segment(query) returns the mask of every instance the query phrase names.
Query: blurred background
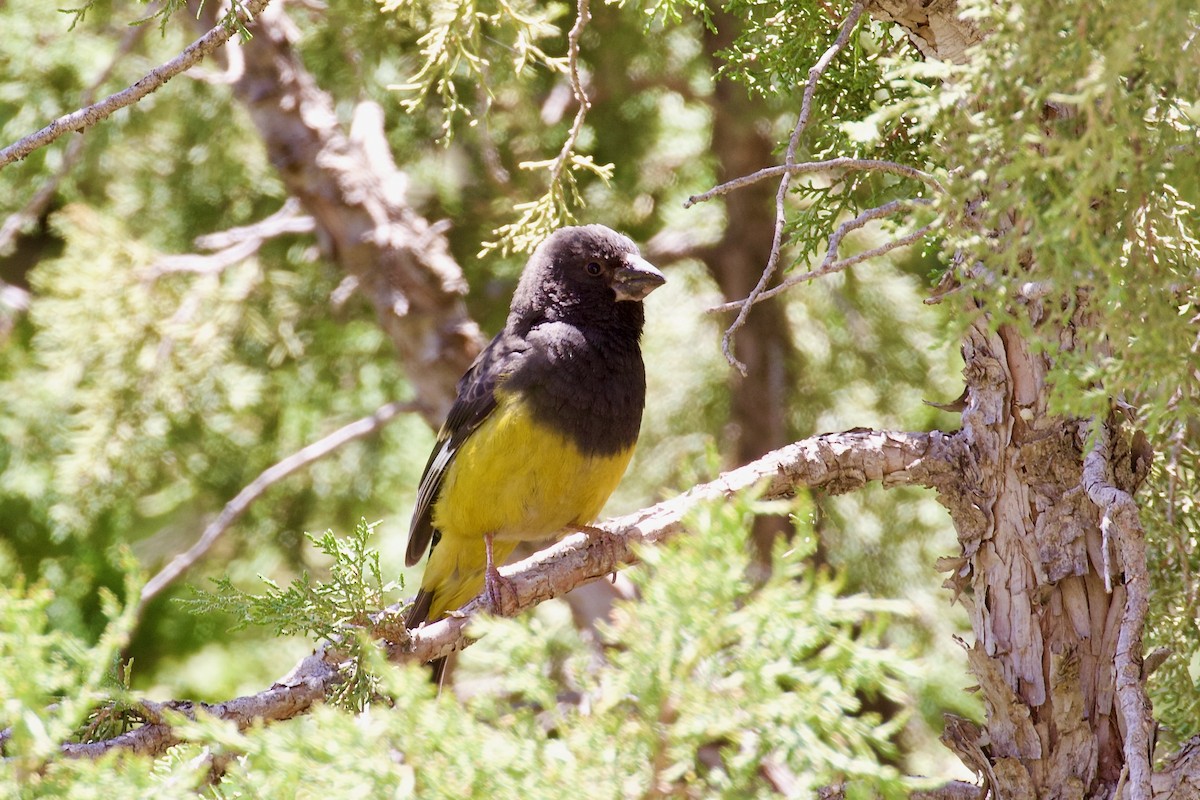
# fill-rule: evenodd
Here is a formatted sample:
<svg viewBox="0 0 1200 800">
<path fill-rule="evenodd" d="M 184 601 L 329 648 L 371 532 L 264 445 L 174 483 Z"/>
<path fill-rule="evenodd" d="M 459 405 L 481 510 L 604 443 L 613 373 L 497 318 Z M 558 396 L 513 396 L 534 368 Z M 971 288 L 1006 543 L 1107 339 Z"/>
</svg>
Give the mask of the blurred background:
<svg viewBox="0 0 1200 800">
<path fill-rule="evenodd" d="M 206 62 L 132 108 L 0 172 L 0 479 L 0 581 L 26 580 L 51 590 L 50 625 L 92 641 L 103 628 L 99 590 L 122 592 L 127 552 L 147 577 L 192 545 L 224 505 L 273 463 L 393 400 L 421 400 L 392 338 L 330 232 L 293 201 L 295 176 L 263 132 L 271 110 L 253 105 L 252 81 L 282 85 L 266 58 Z M 777 161 L 799 106 L 791 77 L 730 49 L 740 21 L 722 17 L 715 34 L 697 17 L 597 4 L 581 43 L 585 87 L 593 103 L 576 149 L 613 168 L 610 181 L 579 171 L 576 219 L 616 227 L 634 238 L 669 279 L 646 303 L 647 408 L 636 459 L 605 514 L 641 508 L 800 437 L 858 427 L 905 430 L 954 429 L 958 418 L 922 402 L 950 402 L 961 392 L 961 359 L 941 308 L 923 305 L 939 262 L 921 249 L 901 250 L 758 305 L 736 339 L 746 378 L 728 366 L 719 346 L 732 315 L 708 313 L 711 306 L 747 295 L 767 260 L 773 226 L 773 180 L 685 211 L 687 197 Z M 519 205 L 543 195 L 547 174 L 518 166 L 556 155 L 577 108 L 563 73 L 515 62 L 523 44 L 561 55 L 575 9 L 547 4 L 537 24 L 467 33 L 491 58 L 484 76 L 465 72 L 451 89 L 397 90 L 419 74 L 439 5 L 288 2 L 275 20 L 275 58 L 290 55 L 295 78 L 332 110 L 331 125 L 350 131 L 359 111 L 376 107 L 396 171 L 386 176 L 399 207 L 434 226 L 466 280 L 465 313 L 486 339 L 501 327 L 525 254 L 485 248 Z M 224 699 L 268 686 L 313 644 L 254 628 L 230 633 L 231 619 L 190 614 L 177 600 L 221 575 L 252 591 L 262 575 L 281 583 L 328 567 L 303 534 L 351 531 L 359 518 L 380 522 L 375 539 L 386 575 L 419 580 L 401 564 L 415 487 L 435 435 L 424 415 L 410 412 L 269 488 L 194 567 L 147 606 L 128 651 L 133 686 L 158 698 Z M 966 629 L 961 609 L 951 606 L 933 562 L 958 551 L 950 521 L 930 493 L 873 487 L 842 497 L 806 496 L 759 514 L 740 529 L 752 564 L 769 565 L 773 542 L 790 539 L 831 593 L 889 599 L 897 612 L 881 636 L 903 671 L 914 714 L 905 747 L 918 770 L 945 759 L 932 734 L 946 708 L 972 714 L 962 654 L 951 635 Z M 10 143 L 59 115 L 135 81 L 216 21 L 211 9 L 130 27 L 153 6 L 99 1 L 77 20 L 41 0 L 5 0 L 0 7 L 6 45 L 0 57 L 0 138 Z M 874 59 L 911 59 L 907 46 L 869 25 L 857 39 L 860 72 L 832 72 L 819 97 L 823 115 L 855 114 L 846 85 L 869 80 Z M 556 601 L 523 622 L 567 650 L 584 648 L 564 606 Z M 206 237 L 258 223 L 282 211 L 286 220 L 236 256 Z M 497 656 L 474 647 L 460 666 L 463 681 L 484 692 Z M 805 159 L 835 153 L 846 139 L 826 118 L 805 144 Z M 883 242 L 889 230 L 871 227 L 849 237 L 849 253 Z M 724 74 L 743 67 L 739 84 Z"/>
</svg>

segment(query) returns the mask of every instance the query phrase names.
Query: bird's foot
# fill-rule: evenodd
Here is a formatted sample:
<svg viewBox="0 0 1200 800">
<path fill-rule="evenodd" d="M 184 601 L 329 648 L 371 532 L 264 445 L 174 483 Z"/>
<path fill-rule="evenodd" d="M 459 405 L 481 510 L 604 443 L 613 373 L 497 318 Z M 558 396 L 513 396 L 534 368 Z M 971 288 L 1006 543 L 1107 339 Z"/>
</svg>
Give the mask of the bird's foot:
<svg viewBox="0 0 1200 800">
<path fill-rule="evenodd" d="M 486 568 L 484 594 L 494 615 L 507 617 L 514 616 L 518 610 L 517 606 L 518 602 L 515 587 L 511 581 L 500 574 L 495 567 L 490 565 Z"/>
</svg>

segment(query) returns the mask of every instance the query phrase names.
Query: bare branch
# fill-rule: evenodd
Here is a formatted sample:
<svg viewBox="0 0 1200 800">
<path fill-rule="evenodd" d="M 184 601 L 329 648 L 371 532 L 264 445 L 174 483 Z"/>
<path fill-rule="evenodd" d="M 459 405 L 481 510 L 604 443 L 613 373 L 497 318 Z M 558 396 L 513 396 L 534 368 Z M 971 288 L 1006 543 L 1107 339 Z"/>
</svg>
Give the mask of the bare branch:
<svg viewBox="0 0 1200 800">
<path fill-rule="evenodd" d="M 727 498 L 758 486 L 765 500 L 791 496 L 798 487 L 821 487 L 833 493 L 856 489 L 871 480 L 881 480 L 885 486 L 910 485 L 942 486 L 957 479 L 961 440 L 938 432 L 920 433 L 854 431 L 818 436 L 789 445 L 670 500 L 608 522 L 593 534 L 575 534 L 523 561 L 501 568 L 515 589 L 512 613 L 523 611 L 585 583 L 607 578 L 611 573 L 637 561 L 636 548 L 684 533 L 684 515 L 700 503 Z M 342 655 L 328 643 L 303 660 L 286 676 L 265 691 L 213 705 L 185 702 L 151 704 L 148 719 L 161 719 L 168 710 L 191 716 L 200 711 L 233 722 L 242 730 L 256 723 L 286 719 L 305 712 L 329 693 L 341 679 L 339 669 Z M 424 662 L 461 649 L 471 643 L 463 633 L 474 616 L 490 611 L 485 601 L 477 598 L 451 617 L 414 629 L 408 643 L 389 643 L 389 659 L 398 662 Z M 155 756 L 181 739 L 167 724 L 149 724 L 105 742 L 63 745 L 62 750 L 68 756 L 94 757 L 119 749 Z"/>
<path fill-rule="evenodd" d="M 869 210 L 840 226 L 830 237 L 829 249 L 821 265 L 814 270 L 790 276 L 778 285 L 746 299 L 723 304 L 707 309 L 708 314 L 738 310 L 749 304 L 762 302 L 787 291 L 798 284 L 844 270 L 854 265 L 916 242 L 923 238 L 939 224 L 936 220 L 909 233 L 876 247 L 843 259 L 835 260 L 837 246 L 846 233 L 853 229 L 861 227 L 868 222 L 899 210 L 902 205 L 908 205 L 922 201 L 900 200 Z"/>
<path fill-rule="evenodd" d="M 346 425 L 291 455 L 265 470 L 233 498 L 205 529 L 199 539 L 185 552 L 177 556 L 143 587 L 139 602 L 138 615 L 144 611 L 147 603 L 201 559 L 242 514 L 273 485 L 331 453 L 347 443 L 367 436 L 377 431 L 401 413 L 415 411 L 415 403 L 393 402 L 379 408 L 376 412 Z"/>
<path fill-rule="evenodd" d="M 27 311 L 31 303 L 31 296 L 28 291 L 0 280 L 0 346 L 4 343 L 15 326 L 18 318 Z"/>
<path fill-rule="evenodd" d="M 42 129 L 24 138 L 0 151 L 0 168 L 22 159 L 38 149 L 54 141 L 69 131 L 81 131 L 105 119 L 117 110 L 134 104 L 163 85 L 172 78 L 198 63 L 227 42 L 237 30 L 239 26 L 219 24 L 189 46 L 178 56 L 153 70 L 135 84 L 96 103 L 58 118 Z M 248 0 L 237 11 L 238 24 L 244 26 L 255 18 L 271 0 Z"/>
<path fill-rule="evenodd" d="M 314 704 L 325 698 L 341 679 L 337 658 L 325 648 L 319 648 L 317 652 L 303 660 L 285 677 L 266 690 L 217 704 L 183 701 L 147 704 L 150 719 L 161 719 L 173 712 L 193 719 L 198 711 L 236 724 L 239 730 L 245 730 L 254 724 L 289 719 L 305 712 Z M 65 756 L 96 758 L 110 752 L 123 750 L 144 755 L 155 756 L 183 740 L 167 722 L 153 722 L 110 739 L 95 742 L 63 744 L 61 750 Z"/>
<path fill-rule="evenodd" d="M 186 254 L 165 256 L 150 266 L 139 271 L 139 276 L 148 281 L 153 281 L 165 274 L 174 273 L 190 273 L 202 275 L 211 275 L 220 273 L 254 255 L 261 247 L 263 240 L 248 239 L 237 243 L 217 252 L 205 255 L 195 254 Z"/>
<path fill-rule="evenodd" d="M 761 169 L 753 173 L 736 178 L 719 185 L 701 194 L 690 197 L 683 205 L 687 208 L 770 178 L 827 172 L 845 173 L 850 172 L 878 172 L 912 178 L 926 184 L 940 193 L 946 192 L 944 187 L 932 174 L 894 161 L 839 157 L 822 161 L 777 165 Z"/>
<path fill-rule="evenodd" d="M 821 435 L 788 445 L 676 497 L 598 526 L 606 535 L 574 534 L 524 560 L 500 569 L 512 584 L 515 598 L 511 613 L 519 613 L 595 579 L 606 579 L 613 572 L 638 561 L 637 548 L 669 539 L 684 532 L 685 514 L 701 503 L 729 498 L 757 487 L 765 500 L 792 496 L 798 487 L 821 488 L 833 494 L 854 490 L 875 479 L 887 487 L 906 485 L 940 486 L 957 479 L 960 440 L 940 432 L 904 433 L 865 430 Z M 462 633 L 475 615 L 491 611 L 485 599 L 476 598 L 451 617 L 414 629 L 409 646 L 393 655 L 395 659 L 425 661 L 441 657 L 470 644 Z"/>
<path fill-rule="evenodd" d="M 291 233 L 310 233 L 316 229 L 315 220 L 310 216 L 300 214 L 300 204 L 296 198 L 289 198 L 277 212 L 255 223 L 197 237 L 194 242 L 198 248 L 216 250 L 208 255 L 188 254 L 165 256 L 140 273 L 145 280 L 153 281 L 165 274 L 184 272 L 204 275 L 217 274 L 255 254 L 269 238 Z"/>
<path fill-rule="evenodd" d="M 579 43 L 584 30 L 591 19 L 589 0 L 577 0 L 577 19 L 568 34 L 568 70 L 571 87 L 579 106 L 571 128 L 551 171 L 550 182 L 551 187 L 559 180 L 582 129 L 586 115 L 591 107 L 579 70 L 578 60 L 580 47 Z"/>
<path fill-rule="evenodd" d="M 782 244 L 785 217 L 784 206 L 791 176 L 790 172 L 785 170 L 776 195 L 774 236 L 768 262 L 759 281 L 740 310 L 736 319 L 726 331 L 722 339 L 722 350 L 728 362 L 745 376 L 747 367 L 732 353 L 732 343 L 737 330 L 743 326 L 756 297 L 763 292 L 776 272 Z M 784 166 L 789 168 L 795 165 L 795 155 L 798 144 L 810 118 L 812 102 L 818 80 L 835 57 L 845 46 L 853 29 L 864 12 L 866 0 L 858 0 L 848 13 L 837 38 L 810 70 L 803 98 L 801 112 L 791 136 L 785 157 Z"/>
<path fill-rule="evenodd" d="M 255 223 L 199 236 L 193 241 L 199 249 L 214 251 L 224 249 L 246 241 L 253 240 L 260 243 L 264 240 L 287 234 L 311 233 L 316 225 L 311 217 L 301 214 L 301 206 L 299 200 L 294 197 L 289 197 L 278 211 Z"/>
<path fill-rule="evenodd" d="M 71 141 L 56 171 L 38 189 L 24 207 L 10 215 L 0 227 L 0 254 L 10 253 L 18 235 L 24 227 L 41 216 L 49 205 L 62 181 L 82 158 L 86 139 L 79 137 Z M 99 89 L 109 78 L 117 65 L 141 40 L 150 26 L 139 25 L 131 28 L 126 32 L 106 67 L 96 76 L 80 97 L 81 105 L 88 106 L 92 104 Z"/>
<path fill-rule="evenodd" d="M 1101 510 L 1101 529 L 1107 537 L 1109 531 L 1114 531 L 1123 569 L 1126 598 L 1119 630 L 1115 658 L 1117 704 L 1124 726 L 1123 748 L 1128 776 L 1129 797 L 1146 800 L 1151 797 L 1151 733 L 1153 729 L 1152 708 L 1142 680 L 1142 637 L 1149 604 L 1148 599 L 1149 583 L 1145 555 L 1145 534 L 1140 522 L 1137 504 L 1129 493 L 1113 485 L 1110 479 L 1112 450 L 1110 425 L 1094 418 L 1090 426 L 1094 441 L 1093 449 L 1084 457 L 1081 483 L 1091 502 Z"/>
<path fill-rule="evenodd" d="M 17 313 L 28 310 L 31 300 L 29 292 L 19 287 L 0 281 L 0 311 L 6 310 Z"/>
<path fill-rule="evenodd" d="M 644 256 L 659 267 L 687 259 L 703 259 L 716 243 L 696 229 L 670 228 L 663 228 L 646 242 L 642 248 Z"/>
<path fill-rule="evenodd" d="M 983 800 L 986 794 L 986 788 L 964 781 L 954 780 L 937 787 L 915 790 L 910 796 L 910 800 Z"/>
</svg>

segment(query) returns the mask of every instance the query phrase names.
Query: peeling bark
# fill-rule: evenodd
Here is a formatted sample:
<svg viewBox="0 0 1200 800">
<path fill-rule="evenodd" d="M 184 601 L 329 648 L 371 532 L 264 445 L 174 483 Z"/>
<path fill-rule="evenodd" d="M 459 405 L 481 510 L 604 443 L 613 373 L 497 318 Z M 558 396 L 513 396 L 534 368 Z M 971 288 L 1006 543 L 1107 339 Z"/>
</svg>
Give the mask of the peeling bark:
<svg viewBox="0 0 1200 800">
<path fill-rule="evenodd" d="M 941 562 L 951 573 L 947 583 L 969 611 L 976 642 L 967 652 L 987 713 L 987 724 L 976 743 L 987 746 L 990 775 L 975 763 L 967 764 L 986 776 L 999 797 L 1110 797 L 1126 767 L 1121 720 L 1114 702 L 1117 653 L 1127 590 L 1119 581 L 1108 593 L 1100 510 L 1092 503 L 1083 485 L 1084 428 L 1079 421 L 1047 413 L 1049 358 L 1035 353 L 1011 326 L 991 330 L 988 317 L 975 307 L 976 318 L 963 345 L 968 391 L 962 431 L 970 462 L 961 495 L 942 495 L 958 529 L 962 555 Z"/>
<path fill-rule="evenodd" d="M 983 36 L 973 24 L 959 18 L 957 0 L 871 0 L 867 7 L 868 13 L 878 19 L 896 23 L 907 31 L 911 41 L 926 58 L 960 63 L 966 60 L 966 49 L 982 41 Z"/>
</svg>

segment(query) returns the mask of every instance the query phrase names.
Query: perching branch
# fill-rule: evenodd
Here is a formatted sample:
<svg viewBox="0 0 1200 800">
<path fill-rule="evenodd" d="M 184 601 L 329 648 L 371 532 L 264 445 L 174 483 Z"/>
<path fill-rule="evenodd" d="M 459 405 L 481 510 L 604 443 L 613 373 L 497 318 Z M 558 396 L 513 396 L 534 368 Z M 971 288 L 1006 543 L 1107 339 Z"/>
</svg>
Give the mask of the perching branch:
<svg viewBox="0 0 1200 800">
<path fill-rule="evenodd" d="M 415 411 L 416 407 L 413 403 L 393 402 L 383 406 L 372 414 L 344 426 L 266 469 L 232 499 L 205 529 L 197 541 L 185 552 L 178 555 L 143 587 L 139 601 L 138 614 L 142 614 L 150 601 L 202 558 L 243 513 L 272 486 L 350 442 L 373 434 L 401 413 Z"/>
<path fill-rule="evenodd" d="M 636 548 L 661 542 L 685 532 L 684 519 L 688 512 L 702 503 L 727 499 L 757 487 L 763 500 L 790 497 L 799 487 L 820 488 L 834 495 L 854 490 L 876 479 L 889 488 L 902 485 L 945 486 L 957 480 L 960 440 L 940 432 L 908 433 L 864 430 L 820 435 L 788 445 L 667 501 L 606 522 L 597 527 L 609 535 L 574 534 L 520 562 L 500 569 L 513 586 L 515 599 L 510 615 L 519 613 L 595 579 L 606 579 L 611 573 L 637 561 Z M 462 633 L 476 614 L 490 611 L 485 600 L 477 598 L 462 608 L 459 615 L 414 629 L 410 646 L 393 658 L 422 662 L 447 655 L 470 644 Z"/>
<path fill-rule="evenodd" d="M 636 548 L 684 533 L 684 515 L 701 503 L 715 501 L 758 487 L 764 500 L 788 497 L 801 487 L 821 488 L 834 494 L 854 490 L 872 480 L 881 480 L 885 486 L 914 485 L 948 487 L 958 480 L 962 441 L 939 432 L 921 433 L 856 431 L 818 436 L 789 445 L 670 500 L 605 523 L 601 528 L 606 534 L 575 534 L 523 561 L 501 569 L 514 588 L 514 615 L 596 579 L 606 579 L 613 572 L 637 561 Z M 286 719 L 302 713 L 328 695 L 340 680 L 338 651 L 328 643 L 300 662 L 288 675 L 263 692 L 212 705 L 179 701 L 154 706 L 153 720 L 169 709 L 191 716 L 198 710 L 234 723 L 242 730 L 253 724 Z M 464 648 L 470 643 L 464 632 L 474 617 L 489 610 L 485 602 L 476 598 L 454 616 L 412 630 L 410 642 L 388 644 L 389 658 L 396 662 L 424 662 Z M 182 740 L 166 722 L 153 722 L 109 740 L 62 746 L 65 755 L 93 757 L 121 749 L 154 756 Z"/>
<path fill-rule="evenodd" d="M 810 70 L 803 97 L 801 111 L 789 141 L 784 162 L 785 169 L 776 196 L 774 233 L 768 262 L 759 281 L 750 294 L 735 320 L 726 331 L 722 339 L 722 350 L 728 362 L 745 376 L 747 367 L 732 352 L 733 337 L 744 324 L 757 296 L 763 292 L 776 272 L 781 251 L 785 218 L 784 206 L 791 178 L 790 168 L 794 167 L 796 151 L 801 137 L 807 126 L 811 113 L 812 101 L 818 80 L 838 53 L 845 47 L 852 31 L 865 10 L 865 0 L 858 0 L 846 16 L 837 38 Z"/>
<path fill-rule="evenodd" d="M 1100 526 L 1106 553 L 1114 536 L 1121 560 L 1126 594 L 1115 654 L 1115 683 L 1118 709 L 1124 725 L 1123 751 L 1128 772 L 1128 797 L 1145 800 L 1151 797 L 1152 754 L 1150 741 L 1153 724 L 1151 706 L 1142 678 L 1142 638 L 1149 605 L 1148 597 L 1149 585 L 1145 549 L 1145 533 L 1140 522 L 1137 505 L 1132 496 L 1111 483 L 1112 461 L 1111 431 L 1108 424 L 1094 418 L 1091 425 L 1094 442 L 1092 450 L 1084 457 L 1081 483 L 1089 498 L 1102 513 Z M 1105 574 L 1106 586 L 1111 577 Z"/>
<path fill-rule="evenodd" d="M 861 228 L 869 222 L 918 205 L 927 205 L 931 202 L 922 198 L 896 200 L 863 212 L 854 218 L 843 223 L 830 235 L 826 254 L 821 264 L 811 271 L 790 276 L 778 285 L 742 300 L 730 302 L 707 309 L 709 313 L 739 310 L 778 295 L 803 282 L 844 270 L 849 267 L 920 240 L 938 225 L 937 221 L 931 223 L 877 247 L 843 259 L 837 259 L 838 250 L 842 240 L 850 231 Z"/>
<path fill-rule="evenodd" d="M 69 131 L 81 131 L 105 119 L 117 110 L 133 105 L 165 84 L 169 80 L 193 66 L 225 44 L 240 28 L 245 26 L 261 13 L 271 0 L 248 0 L 237 9 L 236 24 L 218 24 L 186 48 L 180 55 L 161 65 L 131 86 L 100 101 L 58 118 L 42 129 L 24 138 L 0 151 L 0 169 L 53 142 Z"/>
</svg>

